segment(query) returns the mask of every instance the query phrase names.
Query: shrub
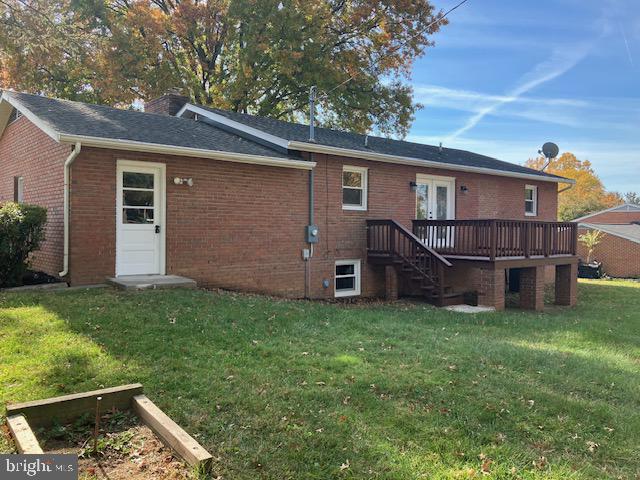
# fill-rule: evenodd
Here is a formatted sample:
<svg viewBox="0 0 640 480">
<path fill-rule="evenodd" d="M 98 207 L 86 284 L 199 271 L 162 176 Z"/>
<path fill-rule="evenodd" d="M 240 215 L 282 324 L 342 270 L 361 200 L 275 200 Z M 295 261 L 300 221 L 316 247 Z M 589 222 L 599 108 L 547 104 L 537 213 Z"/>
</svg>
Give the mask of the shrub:
<svg viewBox="0 0 640 480">
<path fill-rule="evenodd" d="M 44 228 L 47 217 L 46 209 L 39 206 L 7 202 L 0 205 L 0 287 L 7 287 L 19 285 L 28 266 L 28 257 L 31 252 L 38 249 L 44 239 Z"/>
</svg>

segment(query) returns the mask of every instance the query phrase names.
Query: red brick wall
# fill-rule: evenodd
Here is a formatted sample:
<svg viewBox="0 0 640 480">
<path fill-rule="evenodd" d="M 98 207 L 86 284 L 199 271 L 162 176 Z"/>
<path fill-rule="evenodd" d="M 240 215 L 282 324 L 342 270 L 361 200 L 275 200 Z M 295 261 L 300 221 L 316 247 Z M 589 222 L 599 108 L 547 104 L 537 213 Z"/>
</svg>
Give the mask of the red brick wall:
<svg viewBox="0 0 640 480">
<path fill-rule="evenodd" d="M 320 229 L 320 241 L 316 248 L 312 266 L 312 292 L 314 296 L 333 296 L 332 286 L 326 291 L 322 286 L 322 279 L 328 279 L 332 282 L 335 259 L 362 259 L 362 295 L 380 296 L 384 294 L 384 270 L 366 263 L 366 219 L 391 218 L 411 228 L 411 222 L 415 217 L 415 193 L 410 191 L 409 183 L 416 180 L 417 173 L 455 177 L 456 205 L 456 219 L 489 218 L 532 219 L 524 215 L 524 184 L 538 184 L 539 212 L 538 220 L 555 220 L 557 208 L 557 184 L 545 182 L 532 182 L 505 177 L 491 176 L 437 169 L 408 166 L 316 154 L 313 159 L 317 162 L 315 187 L 316 209 L 316 222 Z M 365 166 L 369 168 L 368 187 L 368 211 L 342 211 L 341 177 L 343 165 Z M 463 184 L 469 189 L 465 194 L 459 190 Z"/>
<path fill-rule="evenodd" d="M 307 171 L 251 165 L 202 159 L 131 153 L 83 148 L 72 169 L 71 222 L 71 239 L 72 245 L 70 263 L 72 284 L 98 283 L 115 273 L 115 229 L 116 159 L 147 160 L 166 163 L 167 178 L 166 273 L 188 276 L 204 285 L 296 296 L 304 295 L 304 265 L 301 259 L 301 251 L 305 246 L 303 233 L 307 220 Z M 194 178 L 194 187 L 172 184 L 175 176 Z"/>
<path fill-rule="evenodd" d="M 582 221 L 585 223 L 602 224 L 628 224 L 635 221 L 640 221 L 640 211 L 630 211 L 628 212 L 607 212 L 595 215 Z"/>
<path fill-rule="evenodd" d="M 595 247 L 592 259 L 603 263 L 603 272 L 610 276 L 623 278 L 640 277 L 640 244 L 609 234 L 605 233 L 600 243 Z M 578 242 L 578 255 L 586 262 L 588 252 L 585 246 L 580 242 Z M 579 229 L 579 235 L 588 231 L 587 229 Z"/>
<path fill-rule="evenodd" d="M 77 284 L 101 282 L 107 276 L 114 274 L 115 256 L 115 184 L 117 159 L 144 160 L 167 163 L 167 273 L 186 275 L 205 285 L 280 294 L 295 297 L 304 296 L 304 264 L 300 250 L 308 246 L 304 243 L 304 227 L 308 222 L 308 172 L 297 170 L 206 160 L 91 149 L 84 149 L 73 166 L 72 179 L 71 264 L 72 282 Z M 418 173 L 429 173 L 456 177 L 456 214 L 458 218 L 495 217 L 524 219 L 524 181 L 504 177 L 486 178 L 481 175 L 314 155 L 317 162 L 315 188 L 315 222 L 320 227 L 320 241 L 314 248 L 314 255 L 309 265 L 311 272 L 311 295 L 315 297 L 333 297 L 334 262 L 338 259 L 362 259 L 362 295 L 384 295 L 384 271 L 366 263 L 366 218 L 393 218 L 409 226 L 414 216 L 415 196 L 408 186 Z M 342 211 L 341 175 L 343 164 L 369 166 L 368 211 Z M 539 182 L 539 219 L 555 219 L 556 203 L 555 184 Z M 170 181 L 174 176 L 194 178 L 194 187 L 176 186 Z M 459 190 L 460 185 L 466 185 L 469 191 L 463 194 Z M 330 287 L 325 289 L 322 284 L 324 279 L 330 280 Z"/>
<path fill-rule="evenodd" d="M 0 141 L 0 202 L 14 200 L 14 177 L 22 176 L 24 180 L 24 203 L 41 205 L 47 208 L 48 219 L 45 232 L 46 239 L 40 250 L 34 253 L 32 257 L 33 268 L 55 275 L 62 269 L 63 247 L 63 185 L 64 161 L 71 151 L 71 146 L 58 144 L 34 125 L 24 116 L 6 127 Z"/>
</svg>

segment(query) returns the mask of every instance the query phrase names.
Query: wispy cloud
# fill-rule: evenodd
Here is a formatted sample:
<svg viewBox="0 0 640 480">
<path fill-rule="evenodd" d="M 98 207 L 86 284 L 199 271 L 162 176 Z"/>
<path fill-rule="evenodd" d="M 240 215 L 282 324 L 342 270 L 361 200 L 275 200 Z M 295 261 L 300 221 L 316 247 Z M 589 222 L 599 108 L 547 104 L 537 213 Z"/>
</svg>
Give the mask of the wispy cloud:
<svg viewBox="0 0 640 480">
<path fill-rule="evenodd" d="M 497 104 L 503 105 L 510 104 L 511 108 L 504 108 L 499 111 L 501 115 L 575 127 L 581 125 L 584 117 L 581 112 L 594 106 L 590 102 L 584 100 L 565 98 L 545 98 L 537 97 L 498 95 L 475 91 L 459 89 L 452 89 L 436 85 L 419 85 L 414 87 L 415 99 L 429 108 L 443 108 L 478 114 L 483 112 Z"/>
<path fill-rule="evenodd" d="M 460 89 L 453 89 L 436 85 L 418 85 L 414 87 L 414 93 L 419 101 L 439 102 L 443 103 L 443 106 L 448 106 L 453 108 L 457 106 L 463 109 L 469 105 L 502 102 L 510 102 L 517 101 L 526 104 L 560 106 L 565 106 L 584 107 L 589 105 L 588 101 L 566 98 L 552 98 L 516 97 L 505 95 L 498 95 L 475 91 Z"/>
<path fill-rule="evenodd" d="M 619 22 L 620 33 L 621 33 L 626 49 L 627 54 L 629 62 L 631 66 L 634 66 L 633 58 L 631 52 L 628 41 L 623 25 Z"/>
<path fill-rule="evenodd" d="M 538 64 L 520 79 L 519 84 L 505 95 L 498 98 L 493 102 L 479 111 L 468 119 L 463 126 L 448 136 L 446 141 L 450 141 L 462 135 L 476 126 L 486 117 L 504 105 L 515 102 L 530 91 L 543 84 L 553 80 L 566 73 L 578 64 L 582 59 L 586 57 L 592 48 L 592 43 L 571 47 L 555 48 L 549 58 Z"/>
</svg>

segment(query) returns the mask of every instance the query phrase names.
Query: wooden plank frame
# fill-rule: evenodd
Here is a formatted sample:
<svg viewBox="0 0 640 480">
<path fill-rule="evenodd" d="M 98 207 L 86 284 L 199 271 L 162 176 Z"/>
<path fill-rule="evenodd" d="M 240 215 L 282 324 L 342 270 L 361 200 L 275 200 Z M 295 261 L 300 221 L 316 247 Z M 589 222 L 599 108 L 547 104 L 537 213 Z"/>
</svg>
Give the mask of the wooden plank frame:
<svg viewBox="0 0 640 480">
<path fill-rule="evenodd" d="M 101 410 L 105 411 L 114 408 L 121 410 L 130 409 L 132 396 L 143 393 L 143 386 L 139 383 L 74 394 L 21 403 L 7 405 L 7 416 L 22 414 L 26 417 L 30 425 L 35 428 L 48 427 L 55 423 L 66 423 L 86 413 L 95 412 L 96 397 L 102 397 L 101 404 Z"/>
<path fill-rule="evenodd" d="M 27 402 L 7 405 L 7 422 L 18 451 L 27 454 L 39 454 L 43 452 L 31 428 L 47 428 L 55 422 L 66 423 L 84 414 L 94 412 L 97 397 L 102 397 L 101 404 L 102 412 L 114 408 L 121 410 L 131 410 L 139 417 L 143 424 L 147 425 L 165 445 L 169 447 L 189 465 L 198 469 L 209 469 L 213 457 L 194 439 L 143 394 L 143 384 L 136 383 L 127 385 Z"/>
<path fill-rule="evenodd" d="M 137 395 L 133 398 L 133 409 L 142 420 L 164 443 L 175 451 L 189 464 L 196 467 L 201 465 L 206 468 L 211 464 L 212 456 L 194 439 L 178 425 L 150 400 L 143 394 Z"/>
<path fill-rule="evenodd" d="M 14 415 L 6 417 L 8 426 L 17 448 L 18 452 L 22 454 L 42 454 L 44 453 L 26 419 L 23 415 Z"/>
</svg>

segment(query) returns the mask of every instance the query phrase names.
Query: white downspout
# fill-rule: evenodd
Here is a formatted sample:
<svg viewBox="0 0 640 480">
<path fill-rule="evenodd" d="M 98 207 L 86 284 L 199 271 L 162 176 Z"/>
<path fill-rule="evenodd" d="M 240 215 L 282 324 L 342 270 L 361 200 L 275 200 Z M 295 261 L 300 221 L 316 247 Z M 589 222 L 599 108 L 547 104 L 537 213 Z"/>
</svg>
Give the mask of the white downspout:
<svg viewBox="0 0 640 480">
<path fill-rule="evenodd" d="M 69 264 L 69 215 L 70 193 L 70 168 L 72 164 L 81 151 L 81 143 L 77 142 L 64 164 L 64 198 L 63 203 L 64 245 L 63 269 L 59 274 L 60 277 L 64 277 L 68 274 Z"/>
</svg>

